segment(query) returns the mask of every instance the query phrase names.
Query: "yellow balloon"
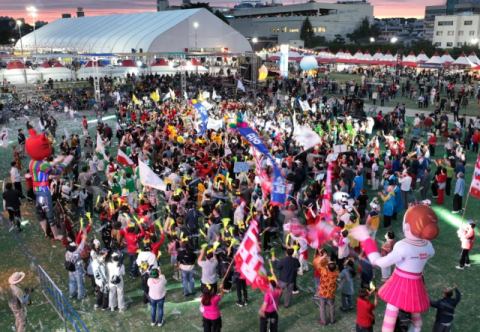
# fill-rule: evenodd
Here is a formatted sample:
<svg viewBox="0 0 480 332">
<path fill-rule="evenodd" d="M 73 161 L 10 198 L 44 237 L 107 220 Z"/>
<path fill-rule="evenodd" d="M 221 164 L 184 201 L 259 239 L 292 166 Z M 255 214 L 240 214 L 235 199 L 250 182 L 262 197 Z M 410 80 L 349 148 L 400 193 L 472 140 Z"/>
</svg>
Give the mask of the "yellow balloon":
<svg viewBox="0 0 480 332">
<path fill-rule="evenodd" d="M 183 144 L 185 141 L 184 137 L 180 136 L 177 137 L 177 142 L 181 144 Z"/>
</svg>

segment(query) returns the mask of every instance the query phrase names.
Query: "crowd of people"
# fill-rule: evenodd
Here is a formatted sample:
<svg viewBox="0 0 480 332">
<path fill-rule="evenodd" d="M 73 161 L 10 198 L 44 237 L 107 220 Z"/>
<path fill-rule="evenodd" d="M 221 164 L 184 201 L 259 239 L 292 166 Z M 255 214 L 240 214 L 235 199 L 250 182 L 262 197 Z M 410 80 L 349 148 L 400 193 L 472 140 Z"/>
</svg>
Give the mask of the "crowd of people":
<svg viewBox="0 0 480 332">
<path fill-rule="evenodd" d="M 291 296 L 298 293 L 297 278 L 310 278 L 320 307 L 318 323 L 327 326 L 326 305 L 329 309 L 329 324 L 336 323 L 335 296 L 341 296 L 340 311 L 357 311 L 356 331 L 373 331 L 377 301 L 377 282 L 371 257 L 363 248 L 355 230 L 364 225 L 374 242 L 379 228 L 387 230 L 379 256 L 388 258 L 403 239 L 391 229 L 402 226 L 403 213 L 412 206 L 444 204 L 444 197 L 454 195 L 452 213 L 462 212 L 465 181 L 466 150 L 477 147 L 480 139 L 477 123 L 459 119 L 453 127 L 448 126 L 450 119 L 440 108 L 426 116 L 422 113 L 407 124 L 404 105 L 397 104 L 389 113 L 376 118 L 352 117 L 346 111 L 364 107 L 349 95 L 339 104 L 337 98 L 319 94 L 316 84 L 324 85 L 324 81 L 274 80 L 268 88 L 245 94 L 219 77 L 200 76 L 194 79 L 185 97 L 177 92 L 160 102 L 149 100 L 147 91 L 168 92 L 174 82 L 169 78 L 149 76 L 138 82 L 133 92 L 114 86 L 109 92 L 115 102 L 115 127 L 105 123 L 99 109 L 95 130 L 90 129 L 85 115 L 81 122 L 82 135 L 62 135 L 60 147 L 55 150 L 55 138 L 59 139 L 56 120 L 42 121 L 42 130 L 48 135 L 55 155 L 62 155 L 70 161 L 63 172 L 52 173 L 47 184 L 52 194 L 54 224 L 46 223 L 48 213 L 36 205 L 36 214 L 46 237 L 62 240 L 66 249 L 65 268 L 68 272 L 70 298 L 81 300 L 93 291 L 96 296 L 95 309 L 124 312 L 127 308 L 123 286 L 127 276 L 141 279 L 144 303 L 151 308 L 151 326 L 165 324 L 163 307 L 168 293 L 166 284 L 173 280 L 182 282 L 184 297 L 195 295 L 195 269 L 201 269 L 201 307 L 204 331 L 220 331 L 222 327 L 220 304 L 224 294 L 236 289 L 238 307 L 249 305 L 247 284 L 236 266 L 235 256 L 252 221 L 259 224 L 262 251 L 271 255 L 270 284 L 259 310 L 261 331 L 278 331 L 281 296 L 285 309 L 295 304 Z M 249 143 L 237 132 L 228 130 L 228 124 L 238 118 L 245 120 L 262 138 L 283 173 L 288 198 L 285 206 L 271 204 L 268 193 L 258 177 L 260 169 L 268 175 L 273 173 L 272 161 L 265 156 L 256 158 Z M 21 199 L 27 199 L 35 206 L 37 185 L 31 166 L 23 173 L 22 153 L 12 163 L 11 182 L 6 185 L 3 196 L 12 226 L 21 231 Z M 434 331 L 448 331 L 454 317 L 453 312 L 461 297 L 457 287 L 444 289 L 444 298 L 430 304 L 438 310 Z M 331 246 L 314 247 L 314 257 L 309 257 L 309 242 L 297 230 L 304 225 L 316 225 L 323 221 L 331 224 Z M 467 229 L 459 231 L 462 253 L 457 270 L 470 266 L 469 251 L 473 248 L 475 222 L 469 220 Z M 208 111 L 215 124 L 200 136 L 202 121 L 189 100 L 202 100 L 205 93 L 218 98 L 205 98 L 213 107 Z M 23 275 L 12 276 L 9 304 L 14 312 L 24 307 L 26 295 L 17 286 Z M 307 149 L 295 139 L 298 126 L 307 126 L 320 137 L 321 143 Z M 165 184 L 164 190 L 143 184 L 140 175 L 140 163 L 147 165 Z M 173 275 L 165 275 L 159 262 L 161 256 L 169 254 Z M 394 278 L 390 265 L 381 268 L 383 284 Z M 405 320 L 397 319 L 388 331 L 405 331 Z M 320 210 L 331 202 L 331 218 L 325 219 Z M 299 104 L 305 99 L 316 112 L 304 112 Z M 419 331 L 416 316 L 401 311 L 413 325 Z M 237 162 L 249 165 L 245 172 L 236 172 Z M 352 81 L 347 84 L 355 91 L 366 88 Z M 27 138 L 20 129 L 18 140 L 20 148 Z M 329 189 L 334 192 L 329 203 L 324 200 Z M 358 290 L 354 281 L 358 273 L 361 282 Z M 100 239 L 89 232 L 98 227 Z M 330 164 L 326 159 L 331 155 L 338 156 Z M 21 186 L 22 175 L 26 181 L 26 191 Z M 286 252 L 275 257 L 274 249 Z M 313 279 L 309 269 L 309 263 L 313 264 Z M 435 153 L 445 156 L 435 161 Z M 16 331 L 24 331 L 21 322 Z M 327 188 L 330 176 L 332 188 Z"/>
</svg>

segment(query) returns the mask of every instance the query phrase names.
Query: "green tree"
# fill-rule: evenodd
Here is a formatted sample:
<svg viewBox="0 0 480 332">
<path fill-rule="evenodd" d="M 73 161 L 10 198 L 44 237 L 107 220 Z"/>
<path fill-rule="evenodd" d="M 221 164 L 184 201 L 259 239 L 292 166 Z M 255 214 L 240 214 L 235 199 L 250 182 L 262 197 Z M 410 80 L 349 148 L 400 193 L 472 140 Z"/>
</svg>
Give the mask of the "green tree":
<svg viewBox="0 0 480 332">
<path fill-rule="evenodd" d="M 363 40 L 365 41 L 370 39 L 371 37 L 376 38 L 380 35 L 381 31 L 379 27 L 375 25 L 371 26 L 368 17 L 365 17 L 362 21 L 359 27 L 350 33 L 346 34 L 346 37 L 353 43 L 359 43 Z"/>
<path fill-rule="evenodd" d="M 213 10 L 210 6 L 209 3 L 199 2 L 195 3 L 191 3 L 187 5 L 183 5 L 182 4 L 181 9 L 193 9 L 204 8 L 211 12 L 212 13 L 224 22 L 229 25 L 230 24 L 228 20 L 229 19 L 224 18 L 226 17 L 218 10 L 217 9 L 214 13 Z"/>
<path fill-rule="evenodd" d="M 339 34 L 335 34 L 337 35 L 334 35 L 334 39 L 332 41 L 333 44 L 337 44 L 344 45 L 346 42 L 344 38 Z"/>
<path fill-rule="evenodd" d="M 306 18 L 303 22 L 300 32 L 300 39 L 304 41 L 305 45 L 305 47 L 311 47 L 311 43 L 314 36 L 313 28 L 311 23 L 308 17 L 306 17 Z"/>
</svg>

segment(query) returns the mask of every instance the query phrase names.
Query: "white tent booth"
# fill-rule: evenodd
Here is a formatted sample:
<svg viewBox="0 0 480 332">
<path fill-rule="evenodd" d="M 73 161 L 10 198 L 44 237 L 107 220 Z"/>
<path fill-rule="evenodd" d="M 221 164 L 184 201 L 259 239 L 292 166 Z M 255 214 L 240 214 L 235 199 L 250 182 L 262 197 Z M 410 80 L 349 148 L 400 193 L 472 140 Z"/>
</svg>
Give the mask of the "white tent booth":
<svg viewBox="0 0 480 332">
<path fill-rule="evenodd" d="M 88 61 L 86 65 L 80 69 L 78 70 L 76 74 L 78 79 L 87 79 L 91 77 L 95 76 L 93 63 L 92 61 Z M 111 76 L 112 69 L 108 67 L 106 67 L 101 63 L 99 63 L 96 69 L 97 69 L 99 77 L 104 77 L 105 75 L 110 76 Z"/>
<path fill-rule="evenodd" d="M 133 74 L 137 75 L 139 74 L 141 70 L 138 65 L 134 60 L 128 59 L 124 59 L 126 60 L 120 60 L 116 62 L 121 62 L 121 65 L 112 69 L 111 73 L 111 77 L 120 77 L 125 76 L 128 74 L 132 75 Z"/>
<path fill-rule="evenodd" d="M 15 60 L 7 64 L 6 70 L 4 75 L 3 75 L 6 80 L 12 84 L 20 84 L 31 83 L 36 84 L 41 78 L 41 74 L 24 65 L 21 61 Z"/>
<path fill-rule="evenodd" d="M 146 69 L 145 68 L 144 73 L 149 73 L 161 75 L 174 75 L 177 71 L 177 69 L 171 66 L 165 59 L 161 58 L 157 58 L 150 66 L 151 67 Z"/>
<path fill-rule="evenodd" d="M 182 62 L 180 66 L 176 67 L 177 71 L 197 72 L 200 73 L 207 73 L 208 69 L 202 66 L 200 62 L 197 59 L 193 58 L 192 59 L 184 62 Z"/>
<path fill-rule="evenodd" d="M 42 65 L 36 68 L 35 71 L 41 74 L 41 80 L 44 82 L 48 81 L 51 77 L 52 80 L 71 80 L 75 79 L 75 74 L 72 70 L 65 67 L 60 63 L 56 61 L 45 61 Z"/>
</svg>

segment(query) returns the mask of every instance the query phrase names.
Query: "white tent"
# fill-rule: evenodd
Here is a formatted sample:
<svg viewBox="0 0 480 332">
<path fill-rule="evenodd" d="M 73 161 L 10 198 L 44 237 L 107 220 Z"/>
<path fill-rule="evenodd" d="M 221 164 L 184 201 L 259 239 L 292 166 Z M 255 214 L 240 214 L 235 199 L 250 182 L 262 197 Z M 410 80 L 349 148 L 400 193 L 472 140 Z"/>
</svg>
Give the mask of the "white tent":
<svg viewBox="0 0 480 332">
<path fill-rule="evenodd" d="M 300 62 L 303 57 L 302 55 L 297 52 L 293 51 L 289 51 L 288 54 L 288 61 L 291 62 Z M 281 56 L 281 52 L 279 50 L 278 52 L 271 54 L 267 57 L 267 60 L 275 61 L 279 61 Z"/>
<path fill-rule="evenodd" d="M 161 75 L 164 74 L 174 74 L 178 71 L 174 67 L 170 66 L 166 60 L 162 58 L 157 58 L 151 65 L 149 69 L 149 71 L 153 73 L 157 73 Z M 145 71 L 148 72 L 148 70 Z"/>
<path fill-rule="evenodd" d="M 341 58 L 345 54 L 341 48 L 336 54 L 336 56 L 337 58 Z"/>
<path fill-rule="evenodd" d="M 78 70 L 76 74 L 78 79 L 87 79 L 92 76 L 93 78 L 94 74 L 94 70 L 92 61 L 88 61 L 86 65 L 80 69 Z M 112 71 L 111 68 L 106 67 L 102 65 L 97 67 L 99 77 L 104 77 L 105 75 L 110 76 Z"/>
<path fill-rule="evenodd" d="M 364 58 L 364 54 L 360 51 L 362 50 L 358 50 L 354 56 L 352 57 L 359 60 L 362 60 Z"/>
<path fill-rule="evenodd" d="M 120 66 L 114 68 L 111 73 L 112 77 L 119 77 L 126 76 L 128 72 L 131 76 L 133 74 L 137 75 L 140 71 L 140 69 L 134 60 L 129 59 L 125 59 Z"/>
<path fill-rule="evenodd" d="M 375 60 L 384 60 L 384 56 L 381 52 L 380 50 L 376 50 L 378 51 L 373 55 L 372 59 Z"/>
<path fill-rule="evenodd" d="M 340 58 L 344 59 L 348 59 L 346 60 L 353 59 L 354 59 L 352 55 L 351 54 L 348 49 L 344 52 L 344 55 Z"/>
<path fill-rule="evenodd" d="M 385 54 L 383 59 L 381 60 L 388 61 L 393 61 L 397 59 L 395 58 L 394 57 L 390 52 L 389 49 L 386 54 Z"/>
<path fill-rule="evenodd" d="M 455 61 L 450 64 L 451 66 L 472 67 L 476 66 L 476 64 L 475 64 L 467 58 L 464 52 L 462 52 L 462 53 Z"/>
<path fill-rule="evenodd" d="M 480 59 L 476 56 L 475 52 L 472 51 L 470 55 L 469 54 L 468 58 L 472 63 L 476 64 L 480 64 Z"/>
<path fill-rule="evenodd" d="M 83 17 L 67 19 L 58 19 L 45 25 L 33 32 L 22 37 L 23 45 L 38 45 L 39 52 L 52 49 L 73 49 L 79 52 L 96 53 L 131 53 L 133 48 L 138 52 L 148 53 L 161 52 L 183 52 L 197 44 L 199 48 L 224 48 L 233 53 L 241 53 L 252 50 L 250 42 L 242 35 L 232 27 L 221 20 L 208 10 L 202 8 L 196 9 L 142 12 L 138 13 Z M 21 47 L 20 39 L 15 46 L 18 51 Z M 197 29 L 193 24 L 197 23 Z"/>
<path fill-rule="evenodd" d="M 193 58 L 192 59 L 192 60 L 185 62 L 182 63 L 181 66 L 177 67 L 177 71 L 184 71 L 193 72 L 204 73 L 208 72 L 208 69 L 202 66 L 200 62 L 197 59 Z"/>
<path fill-rule="evenodd" d="M 407 57 L 403 56 L 403 61 L 408 62 L 418 62 L 418 59 L 413 52 L 412 50 L 408 55 Z"/>
<path fill-rule="evenodd" d="M 364 53 L 363 58 L 363 60 L 368 60 L 366 61 L 371 60 L 373 59 L 373 58 L 371 54 L 370 54 L 368 50 Z"/>
<path fill-rule="evenodd" d="M 450 63 L 454 62 L 454 60 L 450 55 L 448 52 L 445 52 L 443 56 L 441 58 L 444 64 L 445 63 Z"/>
<path fill-rule="evenodd" d="M 426 62 L 426 63 L 435 64 L 443 64 L 444 62 L 441 57 L 440 58 L 437 52 L 435 52 L 435 54 L 427 61 Z"/>
<path fill-rule="evenodd" d="M 418 62 L 427 62 L 429 59 L 428 55 L 427 57 L 424 51 L 422 50 L 420 54 L 417 56 Z"/>
<path fill-rule="evenodd" d="M 71 70 L 65 67 L 61 63 L 55 62 L 51 67 L 50 62 L 46 61 L 41 65 L 34 70 L 40 73 L 43 81 L 48 81 L 50 78 L 54 80 L 69 80 L 75 78 L 74 72 Z"/>
<path fill-rule="evenodd" d="M 326 54 L 327 54 L 327 58 L 333 59 L 337 57 L 337 56 L 332 53 L 329 49 L 327 49 Z"/>
<path fill-rule="evenodd" d="M 7 66 L 4 76 L 4 80 L 5 79 L 12 84 L 36 83 L 41 79 L 41 74 L 24 65 L 21 61 L 11 61 Z"/>
</svg>

